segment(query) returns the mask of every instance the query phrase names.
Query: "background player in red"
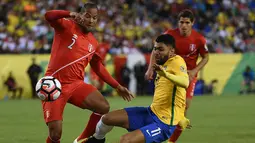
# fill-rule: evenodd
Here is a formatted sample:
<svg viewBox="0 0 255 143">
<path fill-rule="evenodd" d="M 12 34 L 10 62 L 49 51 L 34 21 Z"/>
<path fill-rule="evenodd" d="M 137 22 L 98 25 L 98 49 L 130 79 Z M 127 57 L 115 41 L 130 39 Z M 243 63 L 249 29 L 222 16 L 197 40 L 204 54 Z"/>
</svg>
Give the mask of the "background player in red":
<svg viewBox="0 0 255 143">
<path fill-rule="evenodd" d="M 110 42 L 109 42 L 105 39 L 103 33 L 102 36 L 103 37 L 101 42 L 99 44 L 96 50 L 96 51 L 100 56 L 102 60 L 103 63 L 103 65 L 106 59 L 107 54 L 110 49 Z M 104 86 L 104 82 L 93 70 L 92 68 L 90 71 L 90 80 L 92 85 L 94 86 L 100 91 L 102 90 Z"/>
<path fill-rule="evenodd" d="M 92 3 L 86 3 L 79 13 L 60 10 L 54 10 L 46 12 L 45 17 L 49 24 L 54 28 L 55 32 L 50 61 L 46 74 L 48 76 L 53 76 L 61 82 L 62 86 L 62 92 L 60 97 L 56 100 L 52 102 L 42 102 L 45 122 L 47 123 L 49 130 L 49 135 L 46 141 L 48 143 L 60 143 L 60 140 L 62 132 L 62 126 L 63 112 L 66 102 L 83 109 L 88 109 L 98 114 L 92 114 L 86 129 L 84 131 L 75 141 L 91 136 L 94 132 L 97 123 L 101 117 L 100 114 L 106 114 L 109 110 L 109 103 L 94 86 L 87 84 L 83 82 L 84 76 L 84 68 L 90 63 L 91 66 L 100 78 L 117 90 L 117 91 L 125 100 L 130 101 L 132 96 L 128 90 L 122 86 L 114 79 L 110 75 L 102 64 L 100 56 L 95 52 L 98 45 L 97 41 L 91 32 L 95 27 L 98 17 L 98 12 L 97 5 Z"/>
<path fill-rule="evenodd" d="M 197 80 L 197 73 L 205 66 L 209 59 L 208 49 L 207 48 L 206 43 L 206 39 L 200 34 L 193 29 L 192 28 L 195 19 L 193 14 L 192 11 L 188 10 L 183 10 L 178 16 L 178 28 L 174 29 L 170 29 L 165 32 L 165 34 L 169 34 L 173 36 L 175 38 L 176 44 L 176 54 L 180 55 L 185 61 L 187 66 L 189 77 L 190 83 L 186 93 L 186 108 L 185 115 L 187 114 L 187 110 L 189 109 L 194 92 L 195 85 Z M 150 64 L 145 76 L 146 79 L 151 80 L 153 79 L 153 74 L 154 72 L 152 66 L 155 62 L 155 59 L 154 54 L 152 51 Z M 182 131 L 182 129 L 181 128 L 177 126 L 173 134 L 169 140 L 171 142 L 175 142 L 179 137 Z M 202 58 L 202 59 L 197 65 L 196 63 L 199 56 L 199 54 Z"/>
</svg>

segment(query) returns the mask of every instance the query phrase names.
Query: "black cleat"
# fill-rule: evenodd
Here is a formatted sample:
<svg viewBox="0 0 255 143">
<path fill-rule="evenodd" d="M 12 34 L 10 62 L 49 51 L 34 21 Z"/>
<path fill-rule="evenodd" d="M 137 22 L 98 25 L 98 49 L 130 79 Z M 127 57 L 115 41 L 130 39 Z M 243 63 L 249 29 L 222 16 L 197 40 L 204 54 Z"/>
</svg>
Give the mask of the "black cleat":
<svg viewBox="0 0 255 143">
<path fill-rule="evenodd" d="M 86 142 L 87 143 L 105 143 L 105 138 L 103 139 L 97 139 L 93 136 L 89 138 L 88 139 Z"/>
</svg>

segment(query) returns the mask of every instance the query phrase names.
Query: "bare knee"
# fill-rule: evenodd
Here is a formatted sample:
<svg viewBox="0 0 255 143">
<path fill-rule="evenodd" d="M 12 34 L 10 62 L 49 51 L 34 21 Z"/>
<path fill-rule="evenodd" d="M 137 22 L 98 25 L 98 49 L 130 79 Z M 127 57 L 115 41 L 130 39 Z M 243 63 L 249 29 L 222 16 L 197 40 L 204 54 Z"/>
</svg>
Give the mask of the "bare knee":
<svg viewBox="0 0 255 143">
<path fill-rule="evenodd" d="M 110 110 L 110 106 L 108 102 L 107 101 L 105 102 L 100 105 L 101 107 L 101 111 L 98 113 L 102 114 L 105 114 L 109 112 Z"/>
<path fill-rule="evenodd" d="M 111 120 L 112 122 L 111 116 L 108 115 L 110 114 L 106 114 L 102 116 L 102 120 L 104 124 L 109 125 L 111 125 Z"/>
<path fill-rule="evenodd" d="M 55 124 L 50 124 L 48 125 L 49 131 L 49 135 L 51 139 L 51 140 L 56 141 L 57 141 L 61 139 L 62 131 L 62 126 L 61 126 L 57 123 L 53 123 Z"/>
<path fill-rule="evenodd" d="M 88 109 L 94 112 L 101 114 L 105 114 L 109 112 L 110 108 L 110 106 L 107 100 L 102 96 L 100 92 L 96 91 L 94 92 L 87 96 L 88 97 L 84 100 L 83 105 L 84 105 L 83 107 L 84 109 Z"/>
</svg>

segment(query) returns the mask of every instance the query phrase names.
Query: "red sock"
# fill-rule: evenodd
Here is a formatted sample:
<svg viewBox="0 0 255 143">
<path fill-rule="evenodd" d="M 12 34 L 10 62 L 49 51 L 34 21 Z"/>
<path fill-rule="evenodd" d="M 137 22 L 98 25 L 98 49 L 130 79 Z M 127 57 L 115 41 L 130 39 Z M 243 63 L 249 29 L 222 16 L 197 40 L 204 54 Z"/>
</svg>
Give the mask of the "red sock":
<svg viewBox="0 0 255 143">
<path fill-rule="evenodd" d="M 60 143 L 60 140 L 56 141 L 52 141 L 50 137 L 48 137 L 46 141 L 46 143 Z"/>
<path fill-rule="evenodd" d="M 78 140 L 87 138 L 91 136 L 95 133 L 96 126 L 99 121 L 100 120 L 102 115 L 96 113 L 92 113 L 90 117 L 89 121 L 85 129 L 79 137 Z"/>
<path fill-rule="evenodd" d="M 177 125 L 174 131 L 169 140 L 169 141 L 174 142 L 176 142 L 180 136 L 183 130 L 182 129 L 179 125 Z"/>
</svg>

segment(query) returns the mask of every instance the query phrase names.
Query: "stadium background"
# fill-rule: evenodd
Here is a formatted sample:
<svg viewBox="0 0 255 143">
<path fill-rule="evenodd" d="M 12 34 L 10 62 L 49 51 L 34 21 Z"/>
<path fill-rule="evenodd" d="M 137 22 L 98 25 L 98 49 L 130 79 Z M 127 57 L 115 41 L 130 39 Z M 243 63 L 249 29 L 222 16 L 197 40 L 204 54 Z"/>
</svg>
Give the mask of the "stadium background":
<svg viewBox="0 0 255 143">
<path fill-rule="evenodd" d="M 245 142 L 255 142 L 248 136 L 255 132 L 250 130 L 255 124 L 251 119 L 254 114 L 251 109 L 255 109 L 252 101 L 254 101 L 254 97 L 236 97 L 240 89 L 240 84 L 243 79 L 242 72 L 248 64 L 254 69 L 255 33 L 255 0 L 224 0 L 220 1 L 216 0 L 104 0 L 93 0 L 100 4 L 101 14 L 98 26 L 95 35 L 99 41 L 109 43 L 111 48 L 108 53 L 106 60 L 106 66 L 110 73 L 118 79 L 118 81 L 123 82 L 121 78 L 121 68 L 126 64 L 132 70 L 137 62 L 148 63 L 149 58 L 149 54 L 152 48 L 152 42 L 155 37 L 169 28 L 175 28 L 177 23 L 176 19 L 178 12 L 186 8 L 192 9 L 196 17 L 194 28 L 206 37 L 208 46 L 210 53 L 210 61 L 198 76 L 204 79 L 207 84 L 214 79 L 218 79 L 218 83 L 215 91 L 216 95 L 223 95 L 218 97 L 196 97 L 191 110 L 191 117 L 199 129 L 188 133 L 193 135 L 184 135 L 184 142 L 197 134 L 204 134 L 201 132 L 213 132 L 216 137 L 216 131 L 222 127 L 210 126 L 203 126 L 206 121 L 218 122 L 219 120 L 223 120 L 222 126 L 231 126 L 225 131 L 226 135 L 233 128 L 233 136 L 225 136 L 226 140 L 240 135 L 238 139 L 247 137 Z M 45 70 L 48 64 L 50 48 L 54 32 L 44 20 L 43 15 L 47 10 L 54 9 L 66 9 L 72 11 L 78 11 L 83 2 L 87 2 L 87 0 L 50 0 L 46 1 L 32 0 L 0 0 L 0 7 L 0 101 L 0 119 L 1 123 L 6 123 L 3 128 L 10 132 L 10 138 L 13 129 L 22 131 L 12 124 L 25 122 L 26 118 L 15 119 L 16 115 L 24 116 L 28 110 L 31 114 L 29 117 L 38 119 L 43 124 L 39 105 L 37 101 L 5 101 L 7 93 L 3 83 L 11 70 L 18 84 L 24 88 L 23 98 L 31 98 L 31 92 L 29 78 L 26 72 L 31 63 L 31 58 L 36 57 L 37 63 Z M 120 108 L 126 105 L 149 105 L 151 97 L 139 97 L 132 103 L 128 104 L 121 102 L 118 104 L 114 103 L 116 99 L 109 99 L 114 108 Z M 243 132 L 244 136 L 237 130 L 243 126 L 235 126 L 236 122 L 242 122 L 244 126 L 247 130 Z M 27 136 L 29 142 L 35 142 L 43 137 L 29 139 L 32 134 L 28 131 L 22 136 Z M 129 87 L 131 91 L 136 92 L 134 75 L 131 75 L 132 81 Z M 211 134 L 206 134 L 210 141 L 204 139 L 203 142 L 218 142 Z M 25 124 L 23 129 L 28 128 L 33 131 L 33 127 L 25 125 L 30 123 L 36 125 L 35 121 L 30 119 Z M 72 111 L 73 107 L 68 107 L 67 120 L 71 122 L 76 120 L 68 116 Z M 211 120 L 200 116 L 195 110 L 200 110 L 201 114 L 209 116 Z M 217 107 L 205 107 L 209 104 L 208 99 L 212 103 L 217 104 Z M 7 137 L 0 137 L 0 142 L 6 142 Z M 16 142 L 20 142 L 25 141 L 18 137 Z M 107 85 L 103 90 L 112 90 Z M 241 118 L 246 118 L 247 122 L 245 124 Z M 39 128 L 45 130 L 44 135 L 46 134 L 46 130 L 43 126 Z M 35 106 L 34 111 L 29 107 Z M 240 113 L 233 113 L 231 109 Z M 89 77 L 89 69 L 87 69 L 87 74 Z M 200 141 L 192 139 L 195 143 Z M 87 118 L 87 113 L 82 117 Z M 201 110 L 200 105 L 205 109 Z M 231 122 L 232 118 L 237 118 Z M 64 138 L 70 142 L 72 140 Z M 236 95 L 230 97 L 227 95 Z M 73 113 L 79 114 L 79 111 Z M 206 119 L 202 120 L 198 117 Z"/>
</svg>

